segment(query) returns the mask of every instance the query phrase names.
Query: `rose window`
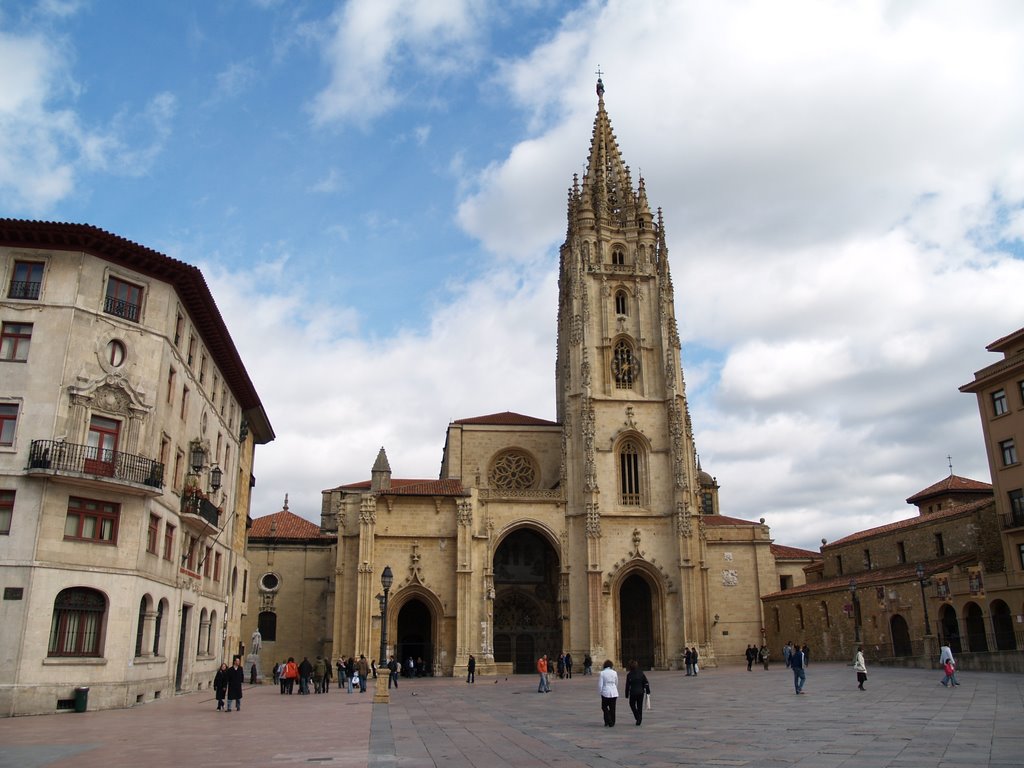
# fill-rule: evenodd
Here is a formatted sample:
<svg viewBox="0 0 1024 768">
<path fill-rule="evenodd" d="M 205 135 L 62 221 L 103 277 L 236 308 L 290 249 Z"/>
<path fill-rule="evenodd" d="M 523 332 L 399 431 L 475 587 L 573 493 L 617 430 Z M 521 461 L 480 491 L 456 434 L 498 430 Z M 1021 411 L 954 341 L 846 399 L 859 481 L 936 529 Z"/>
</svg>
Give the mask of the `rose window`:
<svg viewBox="0 0 1024 768">
<path fill-rule="evenodd" d="M 536 474 L 532 461 L 525 454 L 518 452 L 507 452 L 498 457 L 495 461 L 490 472 L 490 483 L 492 487 L 503 490 L 524 490 L 534 487 Z"/>
</svg>

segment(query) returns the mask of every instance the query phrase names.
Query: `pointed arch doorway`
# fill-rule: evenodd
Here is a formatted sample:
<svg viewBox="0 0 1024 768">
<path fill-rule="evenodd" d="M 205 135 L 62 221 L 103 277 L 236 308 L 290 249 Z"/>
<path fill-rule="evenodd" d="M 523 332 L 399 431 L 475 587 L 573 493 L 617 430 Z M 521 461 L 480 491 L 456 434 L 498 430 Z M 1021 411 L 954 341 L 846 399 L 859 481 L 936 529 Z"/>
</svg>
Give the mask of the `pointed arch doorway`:
<svg viewBox="0 0 1024 768">
<path fill-rule="evenodd" d="M 431 610 L 423 601 L 417 598 L 411 598 L 399 610 L 396 622 L 397 634 L 395 648 L 396 659 L 402 666 L 403 673 L 408 669 L 408 659 L 413 659 L 417 674 L 432 675 L 434 658 L 433 617 Z"/>
<path fill-rule="evenodd" d="M 650 585 L 644 576 L 636 572 L 624 578 L 619 589 L 619 628 L 621 660 L 624 667 L 633 659 L 637 660 L 641 669 L 653 669 L 655 664 L 654 608 L 652 591 Z"/>
<path fill-rule="evenodd" d="M 532 528 L 521 528 L 506 535 L 495 551 L 493 564 L 495 595 L 493 613 L 495 663 L 512 663 L 514 673 L 534 673 L 537 658 L 543 654 L 556 658 L 563 649 L 558 607 L 559 576 L 559 555 L 546 538 Z"/>
</svg>

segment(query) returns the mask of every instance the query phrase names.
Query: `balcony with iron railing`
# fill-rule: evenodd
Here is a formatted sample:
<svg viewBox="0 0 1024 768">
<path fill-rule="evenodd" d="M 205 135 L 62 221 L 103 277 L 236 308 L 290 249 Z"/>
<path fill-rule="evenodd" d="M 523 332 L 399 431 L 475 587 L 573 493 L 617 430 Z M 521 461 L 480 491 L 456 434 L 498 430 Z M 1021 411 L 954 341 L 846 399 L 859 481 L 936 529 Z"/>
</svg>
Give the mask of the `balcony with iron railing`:
<svg viewBox="0 0 1024 768">
<path fill-rule="evenodd" d="M 219 530 L 220 526 L 219 522 L 221 511 L 215 504 L 210 501 L 207 495 L 197 488 L 188 488 L 182 496 L 180 510 L 183 523 L 191 530 L 199 535 L 209 533 L 211 528 Z"/>
<path fill-rule="evenodd" d="M 1020 528 L 1024 528 L 1024 510 L 1012 510 L 1001 514 L 1002 524 L 1002 528 L 1005 530 Z"/>
<path fill-rule="evenodd" d="M 110 296 L 105 297 L 104 312 L 133 322 L 138 322 L 140 314 L 140 305 Z"/>
<path fill-rule="evenodd" d="M 165 467 L 162 463 L 142 456 L 53 440 L 33 440 L 30 446 L 28 465 L 25 472 L 29 475 L 54 477 L 57 481 L 80 482 L 87 485 L 108 487 L 113 483 L 125 492 L 156 496 L 162 494 Z"/>
</svg>

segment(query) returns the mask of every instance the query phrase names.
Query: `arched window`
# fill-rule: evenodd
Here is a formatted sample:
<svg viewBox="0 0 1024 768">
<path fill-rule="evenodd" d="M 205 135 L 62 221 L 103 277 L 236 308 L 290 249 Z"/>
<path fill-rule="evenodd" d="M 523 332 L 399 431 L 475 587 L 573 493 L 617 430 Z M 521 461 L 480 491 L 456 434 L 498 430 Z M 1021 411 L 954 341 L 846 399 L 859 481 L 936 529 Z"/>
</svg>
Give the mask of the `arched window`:
<svg viewBox="0 0 1024 768">
<path fill-rule="evenodd" d="M 612 371 L 617 389 L 633 389 L 637 366 L 634 359 L 632 346 L 626 340 L 622 339 L 617 342 L 614 349 L 612 364 Z"/>
<path fill-rule="evenodd" d="M 275 612 L 269 611 L 261 611 L 258 617 L 258 627 L 263 642 L 272 642 L 276 641 L 276 633 L 277 617 Z"/>
<path fill-rule="evenodd" d="M 775 629 L 777 632 L 781 632 L 781 622 L 780 611 L 778 607 L 774 607 L 773 610 Z"/>
<path fill-rule="evenodd" d="M 802 631 L 805 628 L 803 607 L 799 605 L 796 606 L 799 627 Z"/>
<path fill-rule="evenodd" d="M 625 506 L 640 506 L 642 502 L 642 456 L 640 448 L 634 440 L 628 439 L 621 444 L 618 452 L 619 464 L 620 503 Z"/>
<path fill-rule="evenodd" d="M 828 628 L 831 626 L 828 605 L 826 601 L 821 601 L 820 605 L 823 617 L 825 627 Z"/>
<path fill-rule="evenodd" d="M 97 657 L 101 655 L 101 642 L 107 605 L 105 596 L 96 590 L 88 588 L 77 587 L 63 590 L 55 597 L 48 653 L 52 657 Z"/>
<path fill-rule="evenodd" d="M 149 611 L 149 605 L 150 601 L 148 595 L 141 597 L 139 609 L 135 648 L 135 657 L 141 657 L 143 654 L 146 617 Z"/>
<path fill-rule="evenodd" d="M 623 249 L 620 247 L 615 247 L 612 252 L 612 265 L 625 265 L 625 255 Z"/>
<path fill-rule="evenodd" d="M 204 655 L 209 643 L 209 633 L 210 627 L 207 609 L 203 608 L 200 615 L 200 622 L 197 640 L 196 653 L 197 657 Z"/>
<path fill-rule="evenodd" d="M 208 634 L 207 640 L 206 655 L 213 655 L 214 644 L 213 639 L 217 631 L 218 626 L 217 621 L 217 613 L 215 610 L 210 613 L 210 631 Z"/>
<path fill-rule="evenodd" d="M 163 598 L 158 604 L 154 627 L 153 638 L 153 656 L 159 656 L 161 650 L 163 638 L 166 632 L 166 628 L 164 620 L 166 611 L 167 601 Z"/>
<path fill-rule="evenodd" d="M 628 297 L 626 291 L 620 290 L 615 293 L 615 310 L 617 315 L 628 316 Z"/>
</svg>

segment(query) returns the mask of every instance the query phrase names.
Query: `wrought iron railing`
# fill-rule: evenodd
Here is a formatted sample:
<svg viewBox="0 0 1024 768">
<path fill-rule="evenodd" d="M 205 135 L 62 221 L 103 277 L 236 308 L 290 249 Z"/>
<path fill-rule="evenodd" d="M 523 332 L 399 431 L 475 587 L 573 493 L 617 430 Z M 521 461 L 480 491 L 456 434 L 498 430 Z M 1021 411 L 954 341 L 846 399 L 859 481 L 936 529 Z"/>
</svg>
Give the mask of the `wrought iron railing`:
<svg viewBox="0 0 1024 768">
<path fill-rule="evenodd" d="M 191 490 L 182 495 L 181 508 L 182 513 L 196 515 L 200 517 L 215 527 L 219 527 L 219 522 L 220 510 L 197 490 Z"/>
<path fill-rule="evenodd" d="M 139 305 L 131 303 L 127 301 L 108 296 L 105 299 L 105 304 L 104 309 L 105 313 L 126 319 L 133 322 L 138 322 L 139 318 L 140 309 Z"/>
<path fill-rule="evenodd" d="M 41 283 L 33 281 L 12 280 L 9 289 L 8 298 L 31 300 L 38 300 L 40 293 Z"/>
<path fill-rule="evenodd" d="M 141 456 L 114 451 L 98 449 L 94 447 L 50 440 L 33 440 L 30 447 L 28 469 L 47 469 L 59 472 L 72 472 L 110 478 L 145 485 L 161 490 L 164 483 L 164 465 L 157 461 Z"/>
<path fill-rule="evenodd" d="M 1024 511 L 1013 510 L 1002 514 L 1003 529 L 1009 529 L 1021 527 L 1024 527 Z"/>
</svg>

